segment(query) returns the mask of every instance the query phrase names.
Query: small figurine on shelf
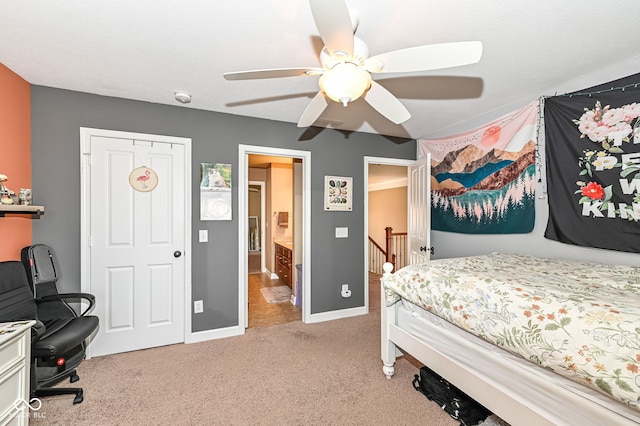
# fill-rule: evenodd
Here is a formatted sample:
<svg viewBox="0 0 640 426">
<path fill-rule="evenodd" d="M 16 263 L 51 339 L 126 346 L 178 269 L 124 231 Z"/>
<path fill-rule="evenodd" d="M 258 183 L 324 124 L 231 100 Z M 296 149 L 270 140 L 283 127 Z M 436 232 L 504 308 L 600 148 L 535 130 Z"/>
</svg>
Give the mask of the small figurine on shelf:
<svg viewBox="0 0 640 426">
<path fill-rule="evenodd" d="M 32 193 L 30 188 L 20 188 L 18 199 L 20 201 L 18 201 L 20 205 L 31 205 L 32 203 Z"/>
<path fill-rule="evenodd" d="M 0 203 L 5 205 L 9 205 L 14 204 L 14 200 L 15 192 L 6 187 L 4 182 L 8 180 L 7 176 L 3 174 L 0 174 Z"/>
</svg>

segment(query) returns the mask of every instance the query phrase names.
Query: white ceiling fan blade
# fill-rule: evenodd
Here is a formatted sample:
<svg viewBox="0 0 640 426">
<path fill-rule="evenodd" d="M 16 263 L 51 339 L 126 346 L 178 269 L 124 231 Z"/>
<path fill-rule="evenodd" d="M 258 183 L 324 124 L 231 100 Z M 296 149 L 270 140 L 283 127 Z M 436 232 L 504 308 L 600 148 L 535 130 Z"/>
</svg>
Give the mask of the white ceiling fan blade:
<svg viewBox="0 0 640 426">
<path fill-rule="evenodd" d="M 348 9 L 344 0 L 310 0 L 310 5 L 313 17 L 317 28 L 326 48 L 330 53 L 343 52 L 350 57 L 353 55 L 353 31 L 351 18 Z"/>
<path fill-rule="evenodd" d="M 399 124 L 408 120 L 412 116 L 409 112 L 399 100 L 385 88 L 373 80 L 371 86 L 364 98 L 372 107 L 395 124 Z"/>
<path fill-rule="evenodd" d="M 426 45 L 394 51 L 374 56 L 366 60 L 365 67 L 369 72 L 384 73 L 414 72 L 439 69 L 471 64 L 478 62 L 482 55 L 482 43 L 478 41 L 470 41 L 466 42 L 460 42 Z"/>
<path fill-rule="evenodd" d="M 223 75 L 226 80 L 239 80 L 260 79 L 275 78 L 299 76 L 310 75 L 317 75 L 323 72 L 323 68 L 288 68 L 272 69 L 254 70 L 224 73 Z"/>
<path fill-rule="evenodd" d="M 314 124 L 326 108 L 328 105 L 328 101 L 320 90 L 308 105 L 299 120 L 297 127 L 308 127 Z"/>
</svg>

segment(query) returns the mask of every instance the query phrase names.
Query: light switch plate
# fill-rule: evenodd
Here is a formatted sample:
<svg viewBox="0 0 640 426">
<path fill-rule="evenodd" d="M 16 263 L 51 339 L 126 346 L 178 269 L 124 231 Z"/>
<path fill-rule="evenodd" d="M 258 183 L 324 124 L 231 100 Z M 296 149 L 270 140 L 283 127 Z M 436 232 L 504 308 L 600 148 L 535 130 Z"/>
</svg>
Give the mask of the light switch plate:
<svg viewBox="0 0 640 426">
<path fill-rule="evenodd" d="M 199 242 L 208 242 L 208 230 L 204 229 L 206 230 L 199 230 Z"/>
<path fill-rule="evenodd" d="M 348 227 L 336 227 L 335 230 L 335 238 L 348 238 Z"/>
</svg>

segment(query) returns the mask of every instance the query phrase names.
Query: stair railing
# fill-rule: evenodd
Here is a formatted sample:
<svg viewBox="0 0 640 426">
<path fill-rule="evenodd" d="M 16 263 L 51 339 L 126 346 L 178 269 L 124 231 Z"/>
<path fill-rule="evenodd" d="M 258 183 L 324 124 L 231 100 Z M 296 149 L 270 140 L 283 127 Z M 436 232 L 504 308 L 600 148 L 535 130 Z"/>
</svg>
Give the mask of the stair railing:
<svg viewBox="0 0 640 426">
<path fill-rule="evenodd" d="M 407 233 L 394 233 L 392 227 L 385 227 L 385 249 L 378 244 L 369 236 L 369 243 L 368 247 L 369 253 L 369 271 L 378 274 L 383 274 L 383 264 L 386 262 L 392 263 L 395 271 L 407 265 Z"/>
</svg>

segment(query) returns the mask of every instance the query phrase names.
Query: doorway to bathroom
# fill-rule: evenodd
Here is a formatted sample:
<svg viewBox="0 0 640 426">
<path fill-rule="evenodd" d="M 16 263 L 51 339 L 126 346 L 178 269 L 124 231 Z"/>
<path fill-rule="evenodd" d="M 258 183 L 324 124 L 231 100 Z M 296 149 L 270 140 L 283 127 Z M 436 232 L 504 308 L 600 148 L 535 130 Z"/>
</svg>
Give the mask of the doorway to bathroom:
<svg viewBox="0 0 640 426">
<path fill-rule="evenodd" d="M 295 229 L 296 217 L 301 207 L 294 204 L 296 183 L 296 171 L 299 160 L 290 157 L 249 154 L 248 159 L 249 166 L 248 209 L 248 230 L 247 241 L 249 248 L 247 265 L 249 274 L 247 278 L 248 302 L 248 319 L 247 328 L 275 325 L 301 320 L 302 314 L 300 295 L 301 289 L 295 284 L 298 280 L 294 267 L 300 258 L 299 244 L 295 244 L 296 234 Z M 259 228 L 263 230 L 264 241 L 259 240 Z M 259 260 L 261 268 L 256 268 Z M 261 228 L 258 222 L 263 222 Z"/>
<path fill-rule="evenodd" d="M 308 166 L 310 162 L 310 152 L 273 148 L 241 145 L 239 159 L 241 173 L 239 185 L 240 191 L 239 199 L 241 256 L 239 292 L 240 296 L 239 317 L 244 320 L 244 328 L 271 325 L 294 321 L 309 322 L 305 317 L 310 305 L 310 290 L 309 271 L 304 265 L 310 266 L 310 230 L 310 180 Z"/>
</svg>

